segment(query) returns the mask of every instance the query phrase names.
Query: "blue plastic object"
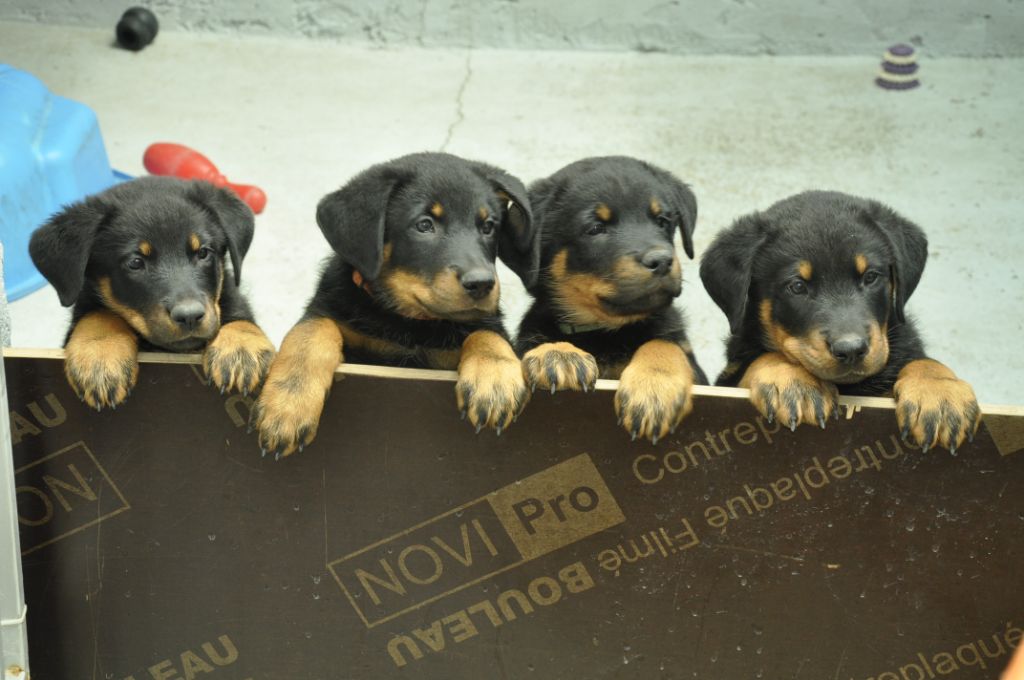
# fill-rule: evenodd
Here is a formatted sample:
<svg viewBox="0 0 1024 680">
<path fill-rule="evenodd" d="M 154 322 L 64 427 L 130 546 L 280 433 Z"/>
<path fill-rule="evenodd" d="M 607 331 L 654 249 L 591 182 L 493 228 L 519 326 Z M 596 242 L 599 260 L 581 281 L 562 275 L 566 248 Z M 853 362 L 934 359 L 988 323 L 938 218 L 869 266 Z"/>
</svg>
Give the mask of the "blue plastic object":
<svg viewBox="0 0 1024 680">
<path fill-rule="evenodd" d="M 63 206 L 110 187 L 119 179 L 110 167 L 95 113 L 83 104 L 52 94 L 42 82 L 30 74 L 0 63 L 0 239 L 4 247 L 4 282 L 9 299 L 15 300 L 41 287 L 46 281 L 32 264 L 28 251 L 30 234 Z"/>
</svg>

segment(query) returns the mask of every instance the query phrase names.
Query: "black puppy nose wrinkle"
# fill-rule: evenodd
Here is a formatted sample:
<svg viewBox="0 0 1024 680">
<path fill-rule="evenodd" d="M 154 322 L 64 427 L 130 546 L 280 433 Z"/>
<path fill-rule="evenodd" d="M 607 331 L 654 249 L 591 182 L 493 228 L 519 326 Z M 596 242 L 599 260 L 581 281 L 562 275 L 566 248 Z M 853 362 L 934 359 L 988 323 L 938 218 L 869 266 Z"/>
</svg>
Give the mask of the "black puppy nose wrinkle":
<svg viewBox="0 0 1024 680">
<path fill-rule="evenodd" d="M 865 357 L 868 350 L 868 341 L 864 336 L 849 334 L 841 336 L 829 344 L 830 350 L 833 356 L 842 363 L 849 364 L 854 364 L 860 361 Z"/>
<path fill-rule="evenodd" d="M 662 276 L 666 274 L 670 271 L 673 260 L 673 252 L 663 249 L 653 249 L 643 254 L 640 259 L 641 264 L 651 270 L 654 275 L 658 276 Z"/>
<path fill-rule="evenodd" d="M 190 331 L 195 330 L 201 323 L 205 315 L 205 307 L 201 302 L 192 300 L 178 303 L 173 306 L 169 313 L 172 320 L 180 327 L 185 330 Z"/>
<path fill-rule="evenodd" d="M 493 273 L 485 270 L 471 270 L 461 275 L 460 280 L 464 288 L 472 299 L 481 299 L 487 296 L 493 289 L 495 285 L 495 278 Z"/>
</svg>

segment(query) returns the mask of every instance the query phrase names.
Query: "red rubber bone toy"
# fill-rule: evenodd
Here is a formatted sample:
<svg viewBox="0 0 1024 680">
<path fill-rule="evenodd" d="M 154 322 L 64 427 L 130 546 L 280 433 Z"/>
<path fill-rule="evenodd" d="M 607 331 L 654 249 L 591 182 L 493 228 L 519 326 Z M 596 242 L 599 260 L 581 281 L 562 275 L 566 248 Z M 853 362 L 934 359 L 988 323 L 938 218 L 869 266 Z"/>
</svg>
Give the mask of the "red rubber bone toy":
<svg viewBox="0 0 1024 680">
<path fill-rule="evenodd" d="M 172 176 L 180 178 L 205 180 L 219 187 L 227 187 L 233 191 L 257 214 L 262 212 L 266 204 L 266 195 L 261 189 L 255 186 L 230 183 L 211 161 L 199 152 L 183 145 L 171 143 L 156 143 L 149 146 L 144 153 L 143 163 L 147 171 L 155 175 Z"/>
</svg>

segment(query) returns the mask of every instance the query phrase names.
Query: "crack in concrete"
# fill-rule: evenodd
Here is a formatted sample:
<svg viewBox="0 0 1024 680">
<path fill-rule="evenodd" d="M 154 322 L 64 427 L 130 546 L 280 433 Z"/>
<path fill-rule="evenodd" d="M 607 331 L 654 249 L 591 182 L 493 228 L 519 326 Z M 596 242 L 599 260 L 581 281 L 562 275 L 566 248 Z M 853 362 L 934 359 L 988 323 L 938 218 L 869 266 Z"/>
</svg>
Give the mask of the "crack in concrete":
<svg viewBox="0 0 1024 680">
<path fill-rule="evenodd" d="M 452 139 L 455 128 L 464 121 L 463 97 L 468 84 L 472 76 L 472 67 L 471 62 L 472 56 L 472 52 L 467 52 L 464 77 L 456 94 L 456 115 L 455 119 L 448 127 L 445 138 L 440 148 L 442 152 L 446 151 Z"/>
</svg>

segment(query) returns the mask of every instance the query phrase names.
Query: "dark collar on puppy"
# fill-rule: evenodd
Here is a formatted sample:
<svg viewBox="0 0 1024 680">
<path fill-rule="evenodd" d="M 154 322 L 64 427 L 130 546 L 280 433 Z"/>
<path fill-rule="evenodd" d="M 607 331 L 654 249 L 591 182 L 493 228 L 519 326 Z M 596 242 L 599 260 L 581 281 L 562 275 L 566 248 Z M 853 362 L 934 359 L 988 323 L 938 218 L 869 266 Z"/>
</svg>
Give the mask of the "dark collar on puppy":
<svg viewBox="0 0 1024 680">
<path fill-rule="evenodd" d="M 558 325 L 559 331 L 565 335 L 572 335 L 591 332 L 601 330 L 607 330 L 607 328 L 600 324 L 582 324 L 576 325 L 563 322 L 559 322 Z"/>
</svg>

